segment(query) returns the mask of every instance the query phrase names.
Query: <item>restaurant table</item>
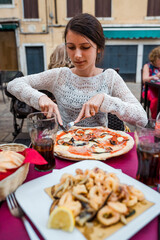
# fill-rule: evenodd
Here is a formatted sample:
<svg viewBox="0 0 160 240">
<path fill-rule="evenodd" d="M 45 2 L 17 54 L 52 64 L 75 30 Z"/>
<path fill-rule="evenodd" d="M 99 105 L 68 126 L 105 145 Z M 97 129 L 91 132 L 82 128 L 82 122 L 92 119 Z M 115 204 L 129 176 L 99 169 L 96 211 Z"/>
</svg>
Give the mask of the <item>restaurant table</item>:
<svg viewBox="0 0 160 240">
<path fill-rule="evenodd" d="M 11 215 L 8 209 L 6 201 L 4 201 L 1 206 L 0 209 L 0 240 L 29 240 L 29 237 L 21 220 L 21 219 L 16 218 Z M 123 155 L 109 159 L 103 162 L 114 168 L 123 170 L 122 171 L 122 172 L 134 178 L 136 177 L 137 168 L 138 166 L 138 162 L 136 150 L 136 146 L 134 144 L 134 147 L 127 153 Z M 154 219 L 144 227 L 131 238 L 129 239 L 134 240 L 158 240 L 158 217 Z M 30 167 L 28 175 L 25 181 L 26 182 L 30 181 L 34 179 L 42 176 L 47 174 L 51 172 L 39 172 L 34 169 L 34 165 L 30 163 Z M 56 157 L 55 160 L 56 160 L 56 164 L 55 168 L 60 169 L 75 163 L 74 161 L 70 161 L 61 159 Z M 34 226 L 33 226 L 38 235 L 40 239 L 40 240 L 44 240 L 44 239 L 37 230 Z M 133 133 L 130 133 L 131 136 L 133 136 Z M 123 239 L 123 235 L 122 238 L 120 239 Z M 54 174 L 54 169 L 53 172 Z"/>
<path fill-rule="evenodd" d="M 147 102 L 148 103 L 147 95 L 149 87 L 152 87 L 157 89 L 158 93 L 158 99 L 157 112 L 157 116 L 160 111 L 160 81 L 153 80 L 150 82 L 145 82 L 145 94 L 144 103 L 144 107 L 145 111 L 147 106 L 148 106 Z"/>
</svg>

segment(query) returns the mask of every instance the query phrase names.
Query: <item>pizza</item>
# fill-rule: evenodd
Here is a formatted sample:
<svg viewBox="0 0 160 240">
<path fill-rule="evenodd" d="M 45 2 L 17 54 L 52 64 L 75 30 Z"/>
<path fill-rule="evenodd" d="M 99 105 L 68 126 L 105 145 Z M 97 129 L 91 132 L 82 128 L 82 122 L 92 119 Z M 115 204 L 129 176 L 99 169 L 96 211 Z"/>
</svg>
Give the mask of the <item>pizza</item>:
<svg viewBox="0 0 160 240">
<path fill-rule="evenodd" d="M 57 134 L 54 149 L 55 154 L 60 157 L 71 160 L 77 161 L 86 159 L 95 160 L 105 160 L 109 158 L 121 155 L 127 152 L 133 148 L 134 142 L 133 138 L 128 134 L 124 132 L 120 131 L 113 130 L 106 127 L 95 127 L 91 128 L 87 127 L 72 127 L 68 132 L 60 131 Z"/>
</svg>

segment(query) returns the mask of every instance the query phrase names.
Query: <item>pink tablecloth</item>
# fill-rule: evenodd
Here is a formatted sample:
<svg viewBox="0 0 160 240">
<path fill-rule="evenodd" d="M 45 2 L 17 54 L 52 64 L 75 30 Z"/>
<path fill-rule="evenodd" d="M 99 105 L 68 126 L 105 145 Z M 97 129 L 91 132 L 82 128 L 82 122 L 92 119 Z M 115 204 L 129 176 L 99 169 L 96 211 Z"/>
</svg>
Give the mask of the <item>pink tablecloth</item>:
<svg viewBox="0 0 160 240">
<path fill-rule="evenodd" d="M 3 240 L 30 240 L 21 220 L 16 218 L 11 215 L 9 211 L 7 205 L 5 200 L 0 208 L 0 239 Z M 135 145 L 132 150 L 125 154 L 124 155 L 106 160 L 105 163 L 113 167 L 118 169 L 122 169 L 123 173 L 124 173 L 134 178 L 136 177 L 136 175 L 138 163 Z M 156 217 L 153 221 L 152 221 L 147 225 L 131 238 L 131 240 L 144 240 L 142 239 L 148 240 L 152 239 L 153 240 L 158 240 L 158 221 Z M 39 172 L 35 170 L 33 165 L 30 165 L 30 169 L 26 181 L 29 181 L 49 173 L 49 172 L 45 173 Z M 56 158 L 56 169 L 60 169 L 67 166 L 75 163 L 76 162 L 64 160 Z M 40 239 L 43 239 L 41 235 L 40 235 L 37 230 L 37 234 L 38 234 Z"/>
</svg>

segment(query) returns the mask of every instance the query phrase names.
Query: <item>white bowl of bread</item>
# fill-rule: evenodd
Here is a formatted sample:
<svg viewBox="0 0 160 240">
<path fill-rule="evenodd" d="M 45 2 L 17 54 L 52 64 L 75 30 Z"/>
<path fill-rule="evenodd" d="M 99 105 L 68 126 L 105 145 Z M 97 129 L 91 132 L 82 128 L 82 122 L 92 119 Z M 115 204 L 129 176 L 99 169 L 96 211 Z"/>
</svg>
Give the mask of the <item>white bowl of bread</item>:
<svg viewBox="0 0 160 240">
<path fill-rule="evenodd" d="M 19 152 L 23 151 L 27 146 L 20 144 L 12 143 L 14 144 L 4 144 L 0 145 L 0 155 L 0 173 L 8 173 L 6 172 L 12 169 L 17 169 L 17 170 L 2 180 L 0 182 L 0 201 L 4 200 L 8 194 L 9 195 L 12 191 L 13 193 L 25 180 L 27 176 L 29 169 L 29 163 L 27 163 L 23 164 L 25 158 L 23 158 L 25 157 L 17 152 Z"/>
</svg>

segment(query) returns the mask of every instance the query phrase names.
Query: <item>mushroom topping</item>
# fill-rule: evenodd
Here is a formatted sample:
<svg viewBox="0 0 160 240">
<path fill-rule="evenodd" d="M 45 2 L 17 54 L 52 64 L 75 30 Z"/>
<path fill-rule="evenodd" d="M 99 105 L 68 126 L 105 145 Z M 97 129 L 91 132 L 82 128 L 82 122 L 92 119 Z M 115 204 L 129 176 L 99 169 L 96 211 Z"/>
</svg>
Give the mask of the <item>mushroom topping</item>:
<svg viewBox="0 0 160 240">
<path fill-rule="evenodd" d="M 84 135 L 85 131 L 82 129 L 80 128 L 79 127 L 75 133 L 75 135 L 80 136 Z"/>
</svg>

